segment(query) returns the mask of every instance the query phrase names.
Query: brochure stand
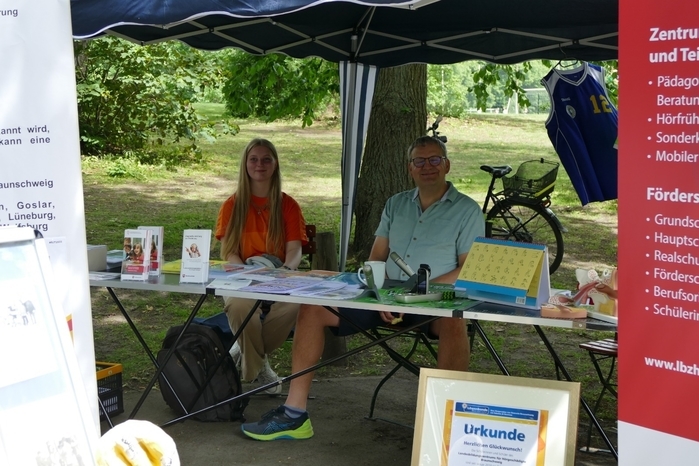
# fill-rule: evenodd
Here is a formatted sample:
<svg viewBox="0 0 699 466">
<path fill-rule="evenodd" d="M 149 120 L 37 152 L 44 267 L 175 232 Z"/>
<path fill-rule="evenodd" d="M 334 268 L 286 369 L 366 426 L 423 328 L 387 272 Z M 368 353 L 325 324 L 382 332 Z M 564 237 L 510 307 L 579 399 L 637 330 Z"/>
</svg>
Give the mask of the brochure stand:
<svg viewBox="0 0 699 466">
<path fill-rule="evenodd" d="M 79 370 L 77 359 L 62 306 L 57 299 L 52 270 L 44 240 L 36 238 L 32 228 L 0 227 L 0 355 L 0 460 L 0 464 L 96 464 L 94 456 L 95 445 L 99 437 Z"/>
<path fill-rule="evenodd" d="M 469 298 L 484 301 L 524 307 L 537 310 L 549 299 L 550 287 L 548 253 L 545 245 L 506 241 L 479 237 L 475 241 L 461 270 L 455 285 L 456 290 L 465 290 Z"/>
<path fill-rule="evenodd" d="M 180 273 L 180 283 L 205 283 L 208 281 L 209 269 L 209 260 L 211 237 L 211 230 L 201 230 L 189 229 L 183 231 L 182 263 Z"/>
</svg>

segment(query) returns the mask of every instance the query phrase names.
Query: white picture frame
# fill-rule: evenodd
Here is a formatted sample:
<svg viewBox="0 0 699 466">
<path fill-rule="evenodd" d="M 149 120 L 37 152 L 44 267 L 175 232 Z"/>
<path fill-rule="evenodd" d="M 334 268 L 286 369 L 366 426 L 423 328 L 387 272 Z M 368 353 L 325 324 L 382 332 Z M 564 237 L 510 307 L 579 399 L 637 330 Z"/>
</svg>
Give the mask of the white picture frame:
<svg viewBox="0 0 699 466">
<path fill-rule="evenodd" d="M 484 459 L 492 459 L 487 464 L 515 464 L 523 466 L 573 466 L 575 459 L 578 415 L 580 399 L 580 383 L 421 368 L 420 374 L 411 466 L 455 466 L 482 465 Z"/>
<path fill-rule="evenodd" d="M 35 231 L 29 228 L 0 227 L 0 354 L 0 397 L 3 401 L 0 411 L 0 464 L 58 464 L 60 458 L 73 464 L 95 464 L 94 452 L 99 436 L 96 426 L 92 419 L 91 402 L 85 390 L 67 321 L 56 291 L 56 285 L 44 239 L 35 239 Z"/>
</svg>

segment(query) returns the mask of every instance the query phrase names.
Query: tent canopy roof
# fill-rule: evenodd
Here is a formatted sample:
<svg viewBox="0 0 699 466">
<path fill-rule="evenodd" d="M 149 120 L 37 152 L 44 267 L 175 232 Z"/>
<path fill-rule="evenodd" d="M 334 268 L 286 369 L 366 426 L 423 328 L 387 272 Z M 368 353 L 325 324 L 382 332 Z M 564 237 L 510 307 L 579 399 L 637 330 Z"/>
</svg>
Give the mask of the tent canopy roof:
<svg viewBox="0 0 699 466">
<path fill-rule="evenodd" d="M 392 0 L 358 2 L 335 0 L 316 1 L 306 0 L 255 1 L 233 0 L 172 0 L 168 1 L 138 0 L 71 0 L 74 37 L 79 38 L 95 37 L 107 33 L 145 44 L 177 39 L 199 49 L 215 50 L 227 47 L 236 47 L 252 54 L 281 52 L 296 58 L 317 56 L 333 62 L 352 61 L 384 67 L 410 63 L 446 64 L 476 59 L 505 65 L 535 59 L 599 61 L 617 58 L 618 45 L 618 0 L 491 0 L 481 1 L 447 0 L 415 2 Z"/>
</svg>

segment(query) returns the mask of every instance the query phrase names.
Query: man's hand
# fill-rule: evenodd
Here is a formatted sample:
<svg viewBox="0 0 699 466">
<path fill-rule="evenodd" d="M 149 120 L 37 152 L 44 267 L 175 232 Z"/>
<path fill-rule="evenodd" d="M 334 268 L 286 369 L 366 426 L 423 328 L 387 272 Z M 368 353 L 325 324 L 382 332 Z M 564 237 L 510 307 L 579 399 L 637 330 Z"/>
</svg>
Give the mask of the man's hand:
<svg viewBox="0 0 699 466">
<path fill-rule="evenodd" d="M 380 314 L 382 320 L 388 324 L 393 325 L 395 325 L 399 323 L 403 320 L 404 313 L 401 313 L 397 314 L 385 311 L 381 311 Z"/>
</svg>

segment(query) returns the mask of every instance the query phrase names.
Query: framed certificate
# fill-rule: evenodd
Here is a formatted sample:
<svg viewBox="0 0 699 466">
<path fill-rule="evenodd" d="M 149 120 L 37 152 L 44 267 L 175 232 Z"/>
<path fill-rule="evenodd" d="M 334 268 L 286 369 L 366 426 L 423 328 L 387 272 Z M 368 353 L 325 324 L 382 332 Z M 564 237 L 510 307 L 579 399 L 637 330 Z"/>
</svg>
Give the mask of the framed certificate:
<svg viewBox="0 0 699 466">
<path fill-rule="evenodd" d="M 574 465 L 580 390 L 579 383 L 430 369 L 422 369 L 420 375 L 416 421 L 411 465 L 467 466 L 489 464 L 528 466 Z"/>
</svg>

